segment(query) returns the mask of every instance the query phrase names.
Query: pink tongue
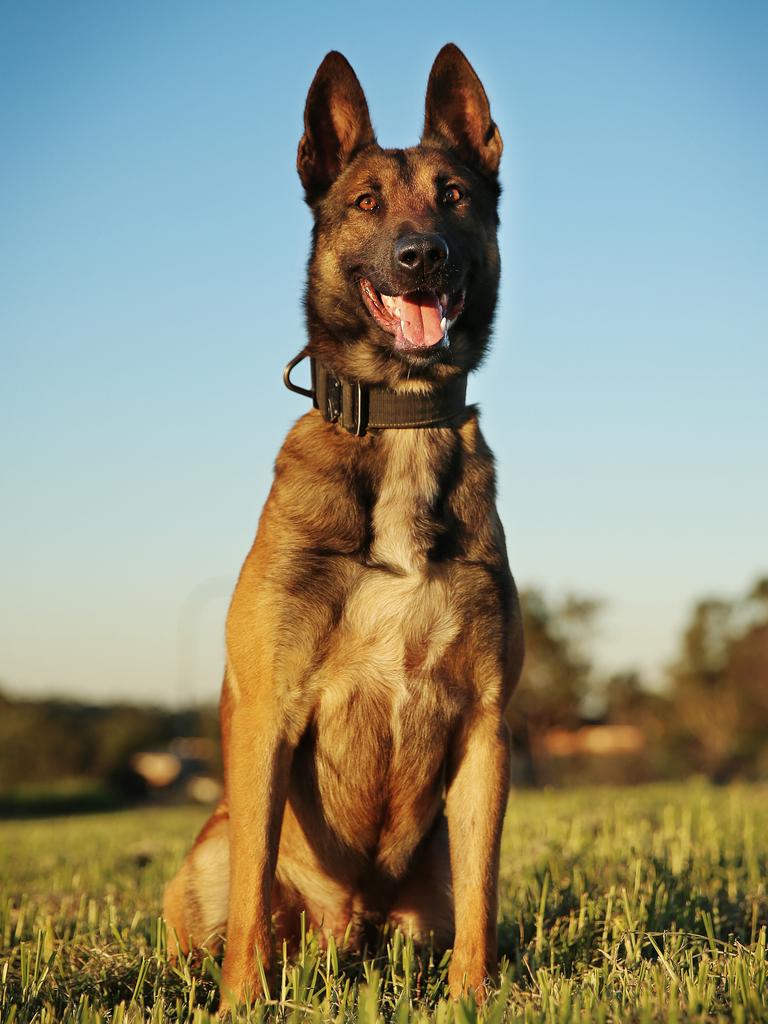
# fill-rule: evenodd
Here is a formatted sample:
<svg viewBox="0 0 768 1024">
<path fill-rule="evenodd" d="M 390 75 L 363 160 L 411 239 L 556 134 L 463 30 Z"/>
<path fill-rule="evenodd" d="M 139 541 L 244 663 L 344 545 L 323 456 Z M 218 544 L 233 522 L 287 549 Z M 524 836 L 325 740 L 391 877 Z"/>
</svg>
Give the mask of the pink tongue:
<svg viewBox="0 0 768 1024">
<path fill-rule="evenodd" d="M 442 314 L 438 299 L 434 293 L 424 292 L 416 292 L 398 297 L 403 333 L 408 343 L 415 347 L 432 347 L 442 340 L 444 332 L 440 325 Z"/>
</svg>

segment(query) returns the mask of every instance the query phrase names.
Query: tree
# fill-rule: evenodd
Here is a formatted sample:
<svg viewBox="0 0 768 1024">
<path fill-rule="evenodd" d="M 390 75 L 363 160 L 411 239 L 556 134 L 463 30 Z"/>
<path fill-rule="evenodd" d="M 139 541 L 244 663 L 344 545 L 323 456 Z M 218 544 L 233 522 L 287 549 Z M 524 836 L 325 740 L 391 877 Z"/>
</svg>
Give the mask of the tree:
<svg viewBox="0 0 768 1024">
<path fill-rule="evenodd" d="M 584 704 L 593 681 L 593 667 L 587 651 L 590 632 L 600 606 L 597 601 L 584 597 L 568 596 L 557 602 L 550 602 L 540 589 L 530 588 L 521 592 L 526 651 L 521 680 L 507 713 L 507 721 L 512 733 L 514 747 L 519 759 L 518 771 L 521 781 L 534 782 L 538 740 L 547 730 L 555 727 L 574 728 L 581 722 Z"/>
<path fill-rule="evenodd" d="M 768 578 L 758 580 L 743 597 L 732 600 L 709 598 L 697 602 L 682 639 L 680 654 L 668 672 L 674 716 L 670 732 L 672 741 L 680 743 L 694 766 L 719 782 L 736 774 L 753 774 L 768 767 Z"/>
<path fill-rule="evenodd" d="M 569 596 L 556 603 L 550 603 L 539 589 L 527 589 L 521 593 L 526 649 L 525 663 L 518 691 L 513 701 L 514 710 L 525 717 L 533 729 L 540 730 L 556 726 L 573 727 L 579 723 L 592 678 L 593 668 L 587 649 L 589 634 L 600 605 L 594 600 L 582 597 Z"/>
</svg>

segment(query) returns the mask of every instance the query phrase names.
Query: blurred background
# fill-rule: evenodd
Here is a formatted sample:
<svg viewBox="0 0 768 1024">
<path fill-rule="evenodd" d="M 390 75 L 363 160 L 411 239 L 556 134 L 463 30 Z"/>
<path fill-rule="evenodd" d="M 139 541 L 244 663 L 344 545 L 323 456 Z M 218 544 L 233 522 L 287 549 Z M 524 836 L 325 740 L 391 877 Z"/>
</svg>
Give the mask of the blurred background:
<svg viewBox="0 0 768 1024">
<path fill-rule="evenodd" d="M 304 344 L 301 298 L 311 222 L 294 169 L 306 89 L 326 50 L 341 49 L 359 73 L 382 145 L 409 145 L 418 141 L 428 69 L 442 43 L 452 39 L 465 50 L 485 84 L 505 142 L 501 236 L 503 281 L 493 352 L 469 386 L 498 463 L 499 501 L 513 568 L 524 596 L 529 651 L 524 677 L 510 710 L 519 785 L 641 781 L 702 773 L 715 781 L 768 777 L 768 413 L 768 274 L 767 7 L 761 3 L 481 3 L 363 9 L 354 4 L 55 3 L 5 5 L 0 16 L 0 402 L 0 810 L 5 813 L 106 806 L 125 799 L 215 799 L 219 775 L 215 704 L 224 662 L 223 626 L 227 602 L 270 485 L 272 462 L 286 431 L 306 405 L 280 385 L 282 367 Z"/>
</svg>

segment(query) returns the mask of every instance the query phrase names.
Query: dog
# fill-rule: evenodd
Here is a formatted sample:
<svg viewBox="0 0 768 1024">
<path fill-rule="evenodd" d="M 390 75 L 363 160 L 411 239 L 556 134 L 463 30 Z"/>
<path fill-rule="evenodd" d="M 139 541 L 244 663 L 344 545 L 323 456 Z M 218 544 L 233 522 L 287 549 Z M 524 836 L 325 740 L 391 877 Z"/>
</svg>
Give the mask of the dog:
<svg viewBox="0 0 768 1024">
<path fill-rule="evenodd" d="M 477 409 L 464 403 L 467 376 L 482 361 L 492 328 L 500 271 L 497 237 L 501 138 L 480 80 L 460 49 L 450 43 L 439 52 L 428 79 L 424 131 L 418 147 L 384 150 L 376 142 L 364 93 L 348 61 L 336 51 L 325 56 L 308 91 L 297 167 L 314 223 L 305 302 L 309 344 L 285 372 L 288 386 L 312 397 L 314 405 L 291 429 L 276 460 L 274 481 L 232 599 L 226 624 L 227 662 L 220 704 L 225 793 L 166 891 L 163 910 L 175 952 L 201 946 L 217 952 L 226 937 L 222 974 L 222 1008 L 259 996 L 274 964 L 274 941 L 296 942 L 302 910 L 314 930 L 362 945 L 371 931 L 388 922 L 452 952 L 448 983 L 453 997 L 473 989 L 479 999 L 495 969 L 500 836 L 509 788 L 509 741 L 504 714 L 523 662 L 521 615 L 495 502 L 494 462 L 479 428 Z M 304 355 L 312 359 L 313 389 L 298 388 L 289 373 Z"/>
</svg>

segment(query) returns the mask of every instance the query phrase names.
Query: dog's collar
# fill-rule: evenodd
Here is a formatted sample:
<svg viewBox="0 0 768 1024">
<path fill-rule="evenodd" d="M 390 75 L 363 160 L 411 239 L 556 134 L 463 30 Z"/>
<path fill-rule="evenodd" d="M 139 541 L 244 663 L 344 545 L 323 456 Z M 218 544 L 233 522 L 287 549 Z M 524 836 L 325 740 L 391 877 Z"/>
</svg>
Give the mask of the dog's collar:
<svg viewBox="0 0 768 1024">
<path fill-rule="evenodd" d="M 424 394 L 396 392 L 379 385 L 367 385 L 338 378 L 313 357 L 310 357 L 312 386 L 311 390 L 298 386 L 291 381 L 291 372 L 299 362 L 309 355 L 304 350 L 286 365 L 283 375 L 284 384 L 289 390 L 311 398 L 315 407 L 327 422 L 338 422 L 351 433 L 360 436 L 370 429 L 403 428 L 422 428 L 442 425 L 463 412 L 466 406 L 467 377 L 463 375 L 453 378 Z"/>
</svg>

